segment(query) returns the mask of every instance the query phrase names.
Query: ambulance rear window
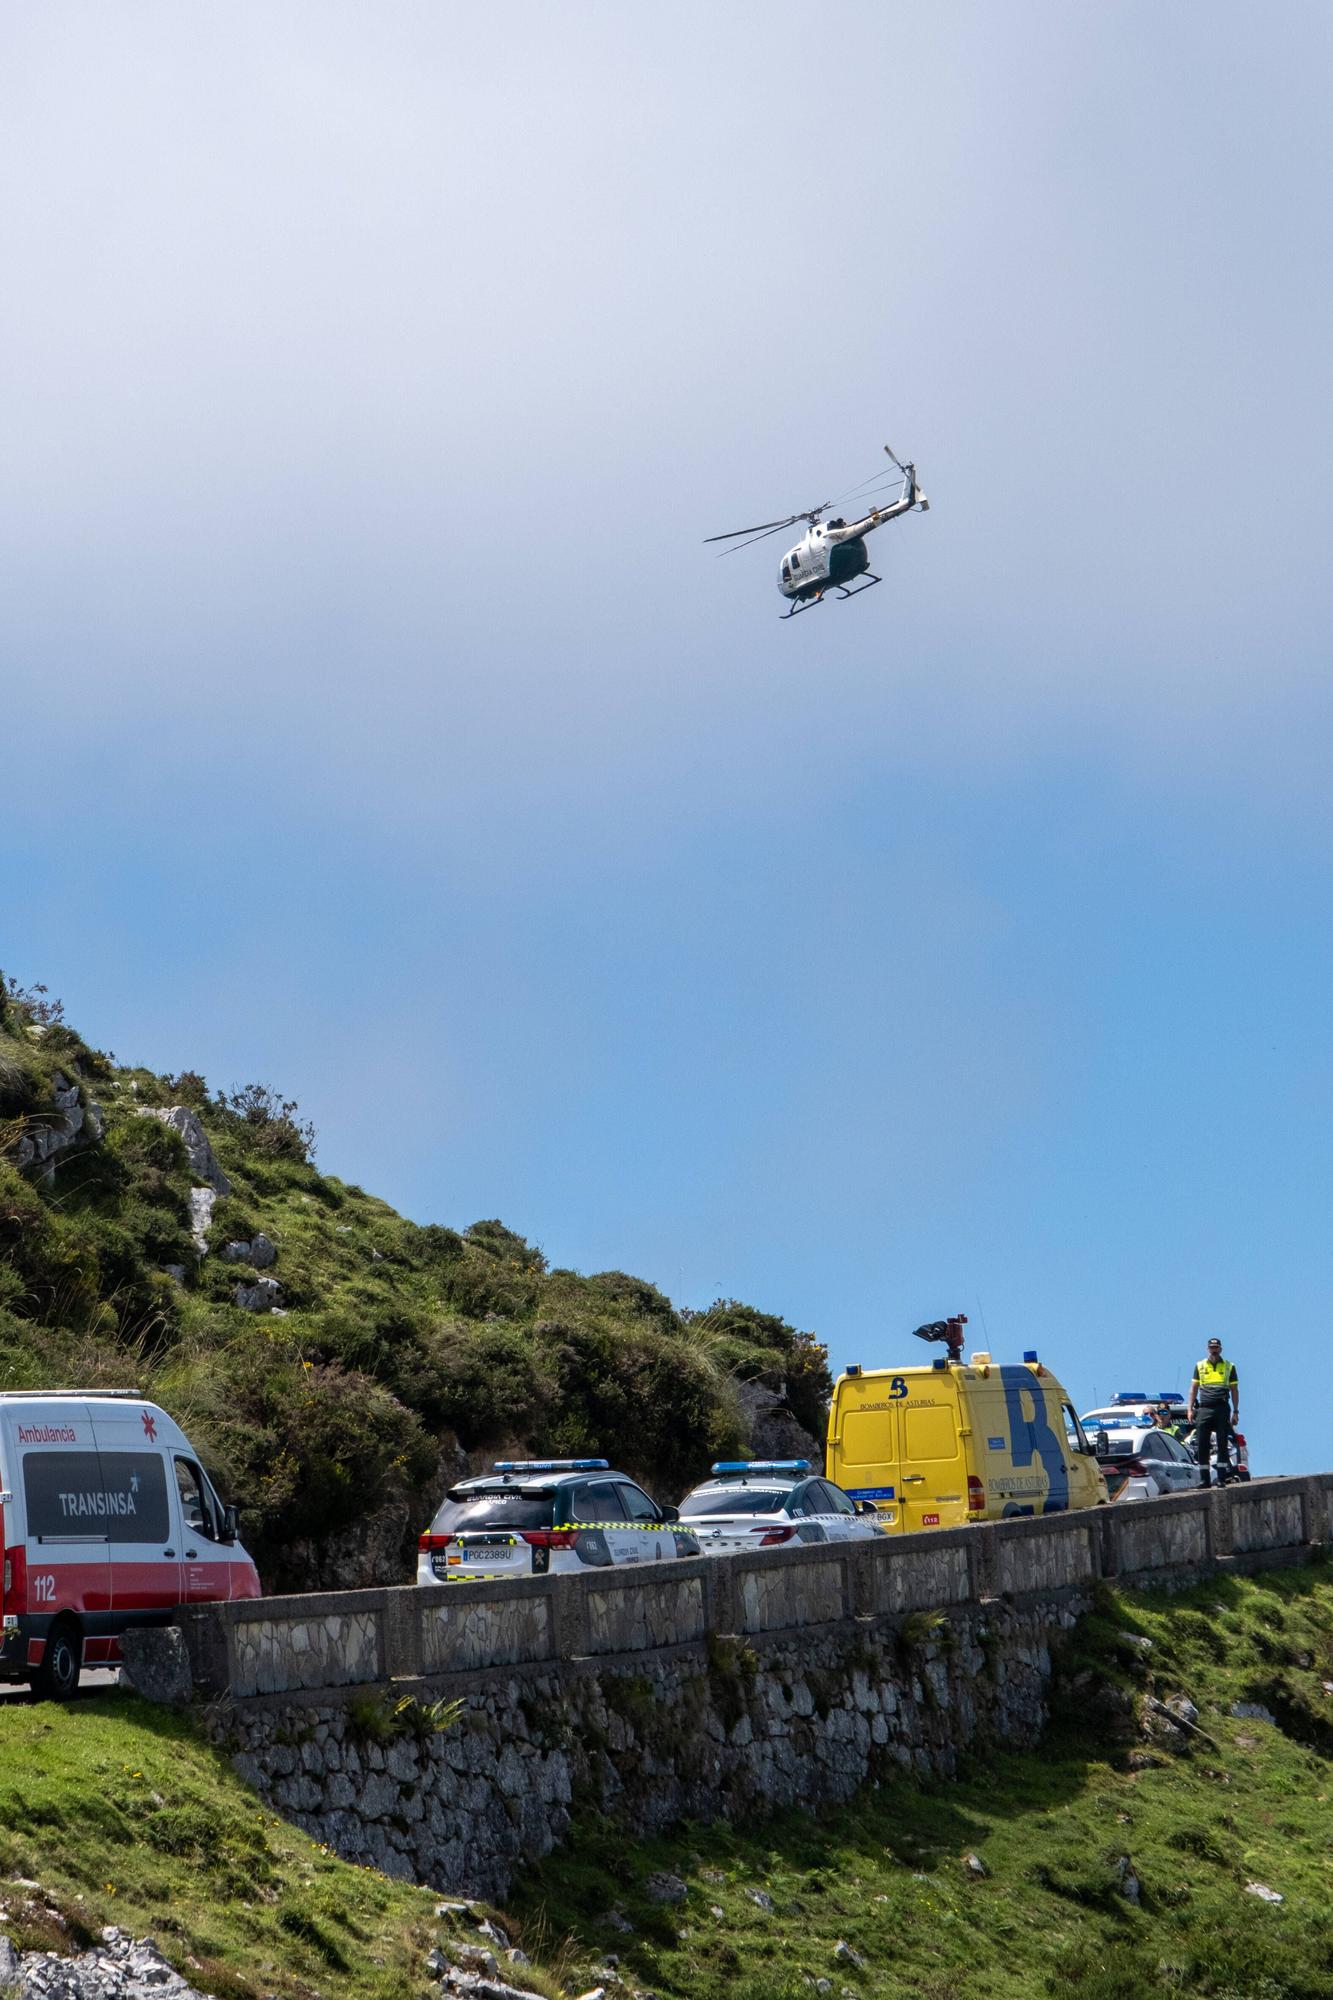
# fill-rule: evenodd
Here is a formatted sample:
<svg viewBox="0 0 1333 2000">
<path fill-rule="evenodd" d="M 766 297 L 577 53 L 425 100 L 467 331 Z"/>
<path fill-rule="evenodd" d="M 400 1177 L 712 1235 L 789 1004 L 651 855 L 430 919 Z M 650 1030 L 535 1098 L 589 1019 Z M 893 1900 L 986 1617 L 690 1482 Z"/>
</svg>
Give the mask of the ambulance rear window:
<svg viewBox="0 0 1333 2000">
<path fill-rule="evenodd" d="M 511 1531 L 551 1527 L 555 1488 L 521 1491 L 512 1488 L 472 1494 L 452 1493 L 445 1498 L 432 1523 L 432 1531 L 454 1533 L 493 1528 Z"/>
<path fill-rule="evenodd" d="M 38 1541 L 89 1540 L 144 1543 L 167 1541 L 170 1532 L 165 1473 L 159 1455 L 133 1452 L 29 1452 L 24 1459 L 24 1486 L 29 1534 Z"/>
</svg>

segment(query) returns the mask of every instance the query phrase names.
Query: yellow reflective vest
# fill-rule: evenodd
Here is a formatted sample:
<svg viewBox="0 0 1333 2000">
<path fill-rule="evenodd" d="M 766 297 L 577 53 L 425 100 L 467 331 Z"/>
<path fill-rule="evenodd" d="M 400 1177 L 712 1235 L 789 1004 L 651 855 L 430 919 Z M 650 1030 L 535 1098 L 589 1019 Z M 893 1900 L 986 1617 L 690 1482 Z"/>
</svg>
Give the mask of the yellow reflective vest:
<svg viewBox="0 0 1333 2000">
<path fill-rule="evenodd" d="M 1194 1372 L 1194 1380 L 1202 1392 L 1213 1392 L 1224 1391 L 1239 1384 L 1235 1366 L 1223 1357 L 1215 1361 L 1205 1357 L 1197 1363 Z"/>
</svg>

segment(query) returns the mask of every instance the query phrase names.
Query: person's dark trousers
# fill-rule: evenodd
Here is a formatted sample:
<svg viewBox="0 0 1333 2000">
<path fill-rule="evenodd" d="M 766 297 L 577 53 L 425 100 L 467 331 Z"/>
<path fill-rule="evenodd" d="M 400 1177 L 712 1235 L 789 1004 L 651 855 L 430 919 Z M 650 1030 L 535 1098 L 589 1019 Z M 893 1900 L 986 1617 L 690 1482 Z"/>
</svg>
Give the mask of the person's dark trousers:
<svg viewBox="0 0 1333 2000">
<path fill-rule="evenodd" d="M 1197 1408 L 1194 1441 L 1195 1456 L 1203 1472 L 1203 1485 L 1211 1485 L 1211 1444 L 1215 1437 L 1219 1471 L 1230 1463 L 1231 1430 L 1229 1404 L 1225 1400 L 1215 1402 L 1202 1400 Z"/>
</svg>

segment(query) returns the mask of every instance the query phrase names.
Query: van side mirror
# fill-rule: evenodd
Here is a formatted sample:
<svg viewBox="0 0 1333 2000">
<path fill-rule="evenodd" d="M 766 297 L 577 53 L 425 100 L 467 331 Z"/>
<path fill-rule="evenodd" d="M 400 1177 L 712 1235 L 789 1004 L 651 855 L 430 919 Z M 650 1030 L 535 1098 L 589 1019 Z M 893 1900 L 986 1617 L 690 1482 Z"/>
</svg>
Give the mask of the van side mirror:
<svg viewBox="0 0 1333 2000">
<path fill-rule="evenodd" d="M 234 1503 L 223 1508 L 222 1540 L 225 1544 L 234 1544 L 239 1536 L 239 1509 Z"/>
</svg>

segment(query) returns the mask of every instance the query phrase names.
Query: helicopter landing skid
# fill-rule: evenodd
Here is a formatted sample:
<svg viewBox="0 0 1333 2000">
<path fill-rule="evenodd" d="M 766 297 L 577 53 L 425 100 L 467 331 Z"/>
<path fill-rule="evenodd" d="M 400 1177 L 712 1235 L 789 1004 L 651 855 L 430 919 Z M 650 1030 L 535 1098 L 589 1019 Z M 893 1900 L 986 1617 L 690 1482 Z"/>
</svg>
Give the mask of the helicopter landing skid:
<svg viewBox="0 0 1333 2000">
<path fill-rule="evenodd" d="M 821 590 L 818 594 L 794 603 L 787 613 L 780 614 L 780 621 L 784 622 L 819 605 L 824 601 L 825 591 Z M 881 578 L 871 573 L 867 573 L 862 581 L 853 590 L 838 584 L 828 586 L 837 590 L 841 598 L 848 599 L 864 593 L 868 589 L 881 582 Z"/>
</svg>

